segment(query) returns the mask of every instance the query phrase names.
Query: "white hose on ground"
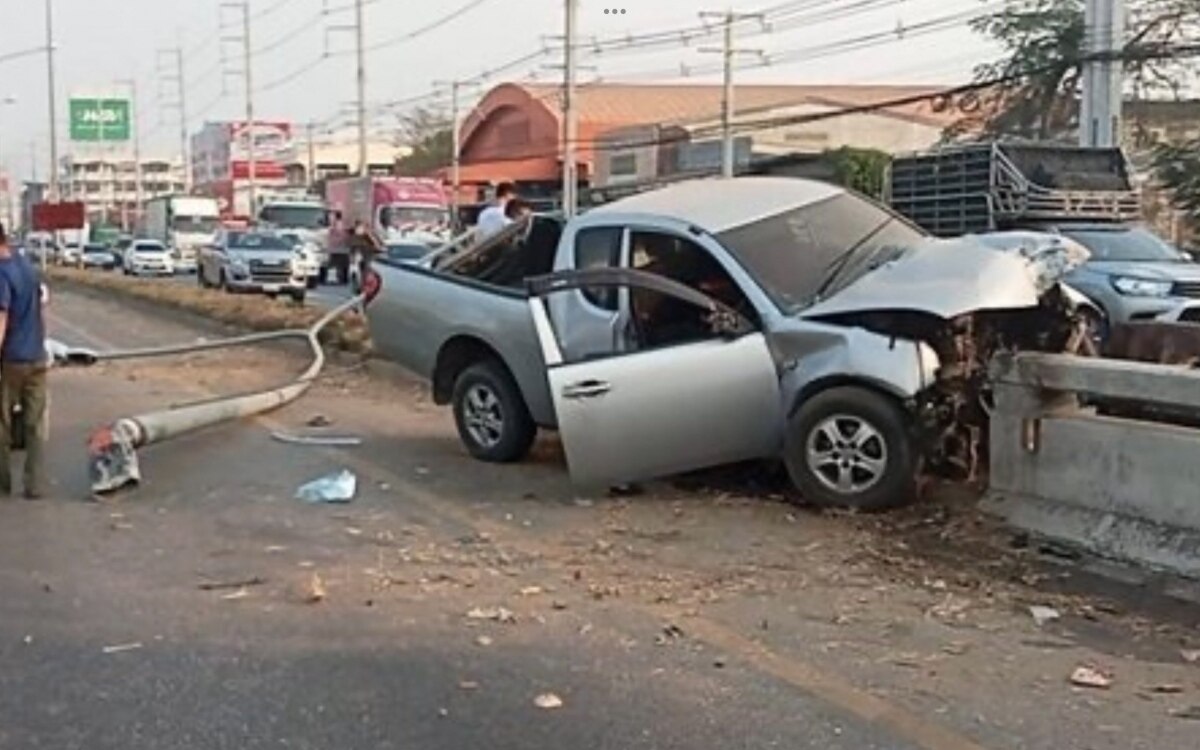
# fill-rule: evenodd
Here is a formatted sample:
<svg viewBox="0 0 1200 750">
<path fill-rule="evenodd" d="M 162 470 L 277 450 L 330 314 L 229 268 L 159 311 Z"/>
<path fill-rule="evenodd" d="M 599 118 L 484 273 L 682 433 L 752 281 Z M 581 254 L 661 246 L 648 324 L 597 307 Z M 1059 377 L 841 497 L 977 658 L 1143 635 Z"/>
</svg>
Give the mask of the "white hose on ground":
<svg viewBox="0 0 1200 750">
<path fill-rule="evenodd" d="M 95 355 L 95 361 L 112 361 L 192 353 L 291 338 L 304 338 L 309 344 L 314 358 L 309 366 L 297 379 L 279 387 L 247 394 L 218 398 L 120 419 L 94 433 L 89 442 L 89 466 L 93 493 L 109 493 L 140 481 L 140 470 L 136 450 L 140 448 L 214 425 L 264 413 L 293 402 L 305 393 L 320 374 L 326 360 L 319 338 L 321 332 L 339 316 L 364 302 L 360 295 L 330 310 L 307 330 L 269 332 L 210 342 L 101 353 Z"/>
</svg>

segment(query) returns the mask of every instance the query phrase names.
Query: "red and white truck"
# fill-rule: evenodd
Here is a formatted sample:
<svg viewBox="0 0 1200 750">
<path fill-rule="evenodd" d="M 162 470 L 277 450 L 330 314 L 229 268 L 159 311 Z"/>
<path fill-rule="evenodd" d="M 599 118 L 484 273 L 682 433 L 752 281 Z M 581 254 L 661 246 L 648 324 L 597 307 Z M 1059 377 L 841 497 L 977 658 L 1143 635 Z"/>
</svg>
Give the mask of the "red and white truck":
<svg viewBox="0 0 1200 750">
<path fill-rule="evenodd" d="M 406 242 L 420 242 L 434 247 L 450 240 L 452 231 L 449 195 L 444 185 L 438 180 L 404 177 L 356 177 L 330 181 L 326 186 L 326 204 L 335 219 L 329 238 L 330 263 L 338 270 L 339 281 L 348 281 L 350 262 L 349 238 L 359 222 L 383 244 Z"/>
</svg>

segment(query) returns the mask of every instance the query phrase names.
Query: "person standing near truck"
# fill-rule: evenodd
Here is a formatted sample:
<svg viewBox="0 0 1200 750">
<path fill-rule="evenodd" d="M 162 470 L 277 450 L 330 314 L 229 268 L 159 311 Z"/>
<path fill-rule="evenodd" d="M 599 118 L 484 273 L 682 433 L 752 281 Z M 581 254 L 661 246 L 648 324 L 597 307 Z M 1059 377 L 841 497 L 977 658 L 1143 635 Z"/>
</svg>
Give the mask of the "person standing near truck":
<svg viewBox="0 0 1200 750">
<path fill-rule="evenodd" d="M 4 227 L 0 224 L 0 496 L 12 495 L 11 456 L 14 439 L 14 408 L 20 406 L 23 425 L 23 442 L 26 454 L 24 469 L 24 496 L 29 500 L 39 499 L 44 493 L 44 447 L 48 430 L 48 401 L 46 337 L 43 310 L 46 294 L 37 272 L 27 258 L 14 252 L 8 244 Z"/>
<path fill-rule="evenodd" d="M 480 213 L 476 226 L 479 240 L 483 240 L 504 230 L 511 222 L 506 213 L 507 206 L 513 200 L 517 198 L 515 186 L 509 182 L 504 182 L 497 185 L 495 202 Z"/>
</svg>

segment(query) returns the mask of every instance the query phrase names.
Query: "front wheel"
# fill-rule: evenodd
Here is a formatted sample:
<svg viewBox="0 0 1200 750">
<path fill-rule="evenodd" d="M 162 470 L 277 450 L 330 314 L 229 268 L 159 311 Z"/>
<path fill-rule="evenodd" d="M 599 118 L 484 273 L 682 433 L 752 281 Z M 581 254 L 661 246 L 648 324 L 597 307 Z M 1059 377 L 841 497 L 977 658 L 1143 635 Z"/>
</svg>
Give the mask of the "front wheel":
<svg viewBox="0 0 1200 750">
<path fill-rule="evenodd" d="M 919 450 L 906 424 L 906 416 L 901 407 L 881 394 L 865 388 L 850 386 L 832 388 L 815 395 L 805 401 L 789 422 L 785 448 L 785 462 L 792 480 L 806 500 L 818 506 L 850 508 L 871 511 L 893 508 L 910 501 L 914 497 Z"/>
<path fill-rule="evenodd" d="M 496 361 L 484 361 L 471 366 L 462 372 L 455 383 L 452 401 L 456 425 L 462 442 L 474 458 L 491 463 L 510 463 L 519 461 L 527 455 L 536 437 L 537 427 L 530 416 L 518 387 L 504 366 Z"/>
</svg>

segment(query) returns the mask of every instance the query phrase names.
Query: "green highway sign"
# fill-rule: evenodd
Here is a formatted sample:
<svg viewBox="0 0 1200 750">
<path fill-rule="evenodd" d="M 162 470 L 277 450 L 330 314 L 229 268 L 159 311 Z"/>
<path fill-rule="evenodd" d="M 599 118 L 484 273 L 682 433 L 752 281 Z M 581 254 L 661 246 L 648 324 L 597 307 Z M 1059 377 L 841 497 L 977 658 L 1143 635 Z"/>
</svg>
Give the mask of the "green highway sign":
<svg viewBox="0 0 1200 750">
<path fill-rule="evenodd" d="M 130 140 L 130 103 L 127 99 L 95 98 L 70 99 L 69 106 L 70 136 L 71 141 L 94 142 L 121 142 Z"/>
</svg>

